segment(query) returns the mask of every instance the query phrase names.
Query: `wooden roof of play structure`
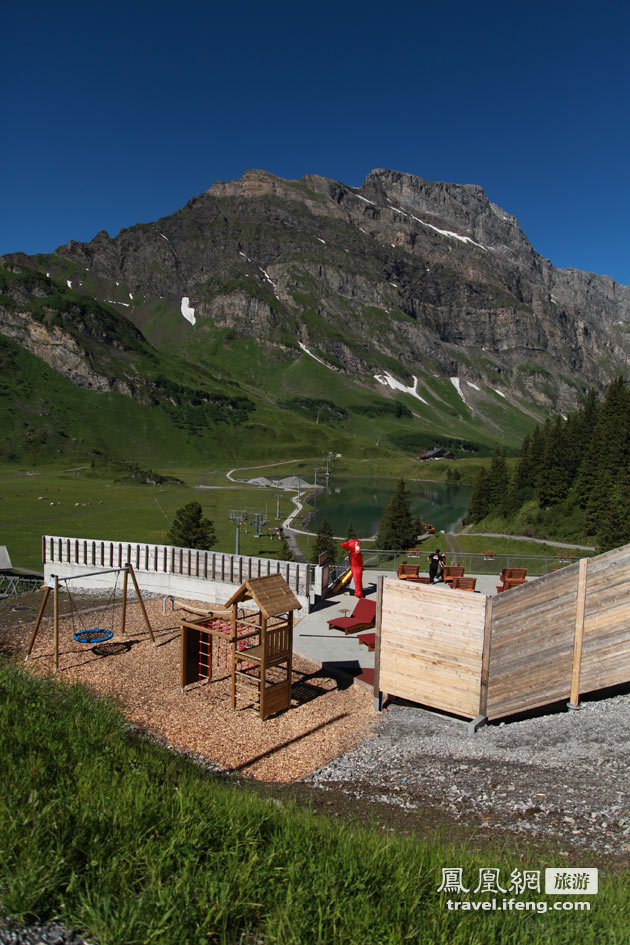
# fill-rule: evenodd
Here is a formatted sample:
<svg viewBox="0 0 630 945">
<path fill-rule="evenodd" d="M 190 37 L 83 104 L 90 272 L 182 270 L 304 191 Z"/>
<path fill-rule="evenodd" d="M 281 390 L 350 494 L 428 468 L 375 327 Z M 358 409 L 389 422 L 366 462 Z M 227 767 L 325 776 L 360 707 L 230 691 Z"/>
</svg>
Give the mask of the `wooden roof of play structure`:
<svg viewBox="0 0 630 945">
<path fill-rule="evenodd" d="M 272 574 L 263 577 L 246 580 L 241 586 L 224 605 L 227 608 L 248 600 L 253 600 L 263 615 L 267 618 L 298 609 L 302 606 L 281 574 Z"/>
</svg>

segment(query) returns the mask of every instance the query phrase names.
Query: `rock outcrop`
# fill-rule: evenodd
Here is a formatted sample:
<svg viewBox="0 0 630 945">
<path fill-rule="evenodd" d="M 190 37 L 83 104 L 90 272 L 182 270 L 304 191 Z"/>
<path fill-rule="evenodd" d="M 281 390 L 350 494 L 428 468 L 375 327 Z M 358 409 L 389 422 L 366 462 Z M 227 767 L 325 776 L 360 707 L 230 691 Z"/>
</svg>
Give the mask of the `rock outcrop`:
<svg viewBox="0 0 630 945">
<path fill-rule="evenodd" d="M 617 374 L 626 370 L 630 351 L 630 287 L 618 285 L 610 278 L 569 269 L 559 271 L 533 249 L 514 217 L 490 202 L 481 187 L 429 181 L 403 173 L 381 169 L 371 172 L 359 189 L 314 174 L 292 182 L 259 170 L 247 171 L 239 181 L 217 182 L 170 217 L 124 230 L 114 238 L 102 231 L 90 243 L 70 243 L 57 249 L 57 256 L 91 274 L 91 292 L 145 329 L 147 323 L 155 332 L 154 341 L 176 329 L 157 330 L 158 317 L 175 319 L 180 333 L 194 331 L 200 340 L 209 327 L 227 328 L 284 351 L 303 343 L 338 370 L 360 376 L 395 370 L 402 380 L 422 371 L 502 386 L 516 395 L 552 409 L 570 410 L 589 386 L 603 387 Z M 182 298 L 195 310 L 194 329 L 178 315 Z M 127 301 L 112 294 L 123 284 Z"/>
</svg>

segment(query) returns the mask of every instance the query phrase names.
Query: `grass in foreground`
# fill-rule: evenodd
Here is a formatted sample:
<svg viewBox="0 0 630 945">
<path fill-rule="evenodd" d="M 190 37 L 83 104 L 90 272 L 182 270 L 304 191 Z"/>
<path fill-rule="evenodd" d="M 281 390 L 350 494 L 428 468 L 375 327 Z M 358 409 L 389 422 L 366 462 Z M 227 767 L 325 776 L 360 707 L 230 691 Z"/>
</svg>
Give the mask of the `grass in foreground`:
<svg viewBox="0 0 630 945">
<path fill-rule="evenodd" d="M 291 807 L 280 808 L 240 787 L 209 777 L 192 764 L 152 744 L 132 739 L 115 707 L 77 687 L 62 686 L 49 678 L 36 680 L 11 666 L 0 666 L 0 915 L 27 921 L 59 918 L 101 945 L 167 945 L 250 942 L 257 936 L 266 943 L 343 943 L 347 945 L 396 945 L 407 942 L 447 945 L 559 945 L 620 945 L 630 938 L 627 879 L 602 877 L 589 913 L 559 912 L 449 912 L 444 894 L 437 893 L 443 867 L 461 866 L 469 887 L 477 879 L 479 867 L 500 867 L 505 878 L 515 868 L 532 868 L 506 853 L 480 854 L 334 822 Z"/>
</svg>

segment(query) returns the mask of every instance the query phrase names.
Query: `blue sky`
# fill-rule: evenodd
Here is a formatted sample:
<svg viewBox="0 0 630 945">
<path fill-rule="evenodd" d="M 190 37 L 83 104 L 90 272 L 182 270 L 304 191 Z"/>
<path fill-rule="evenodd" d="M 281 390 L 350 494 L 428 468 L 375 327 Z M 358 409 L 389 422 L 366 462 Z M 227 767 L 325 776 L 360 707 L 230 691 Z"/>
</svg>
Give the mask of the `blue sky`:
<svg viewBox="0 0 630 945">
<path fill-rule="evenodd" d="M 102 228 L 114 236 L 121 228 L 169 214 L 219 179 L 230 180 L 254 166 L 291 179 L 313 172 L 357 186 L 374 167 L 388 167 L 432 179 L 482 185 L 490 199 L 515 216 L 537 251 L 557 265 L 607 274 L 630 285 L 629 92 L 630 11 L 625 4 L 568 2 L 390 3 L 355 2 L 214 4 L 209 2 L 46 3 L 12 4 L 2 17 L 3 146 L 0 150 L 0 251 L 48 252 L 70 239 L 89 240 Z"/>
</svg>

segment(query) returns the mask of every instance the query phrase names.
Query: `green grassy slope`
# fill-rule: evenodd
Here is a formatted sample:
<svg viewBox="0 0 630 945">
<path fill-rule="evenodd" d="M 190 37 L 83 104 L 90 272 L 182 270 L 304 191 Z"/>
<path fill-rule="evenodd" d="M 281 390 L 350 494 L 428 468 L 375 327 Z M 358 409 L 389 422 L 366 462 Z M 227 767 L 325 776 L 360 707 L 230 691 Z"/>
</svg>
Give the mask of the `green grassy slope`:
<svg viewBox="0 0 630 945">
<path fill-rule="evenodd" d="M 128 470 L 111 470 L 110 475 L 104 475 L 99 465 L 95 471 L 89 464 L 66 468 L 51 468 L 39 464 L 29 467 L 0 464 L 0 544 L 7 546 L 14 566 L 42 570 L 41 539 L 42 534 L 109 540 L 129 540 L 163 544 L 177 510 L 191 501 L 198 501 L 202 506 L 204 515 L 213 521 L 217 540 L 213 550 L 231 552 L 235 551 L 235 527 L 228 517 L 229 509 L 248 510 L 252 519 L 254 512 L 267 513 L 268 524 L 262 537 L 256 539 L 254 527 L 246 526 L 241 529 L 240 550 L 242 554 L 277 558 L 279 541 L 273 536 L 274 529 L 293 509 L 290 495 L 282 494 L 280 498 L 280 520 L 276 518 L 276 493 L 254 488 L 230 485 L 221 471 L 221 488 L 198 489 L 194 487 L 205 478 L 203 470 L 186 469 L 186 483 L 165 482 L 158 485 L 145 484 L 131 479 Z M 177 468 L 174 472 L 181 475 L 184 471 Z"/>
<path fill-rule="evenodd" d="M 445 869 L 458 867 L 468 890 L 490 865 L 506 885 L 514 871 L 564 862 L 556 848 L 510 850 L 497 844 L 480 851 L 467 843 L 445 843 L 437 833 L 417 838 L 320 817 L 280 800 L 263 800 L 241 783 L 209 776 L 201 767 L 149 741 L 131 737 L 118 710 L 80 687 L 57 684 L 51 677 L 37 680 L 10 666 L 0 665 L 0 753 L 6 763 L 0 767 L 0 883 L 3 915 L 25 923 L 57 917 L 100 945 L 180 945 L 184 943 L 280 943 L 286 945 L 395 945 L 418 942 L 428 945 L 560 945 L 622 945 L 630 935 L 627 876 L 600 871 L 598 895 L 565 898 L 590 901 L 588 913 L 553 909 L 559 897 L 535 891 L 507 895 L 518 907 L 501 911 L 501 893 L 440 894 Z M 448 907 L 448 899 L 468 900 L 469 912 Z M 470 901 L 488 902 L 488 909 L 470 910 Z M 547 911 L 528 908 L 539 901 Z M 499 908 L 491 910 L 493 895 Z"/>
</svg>

